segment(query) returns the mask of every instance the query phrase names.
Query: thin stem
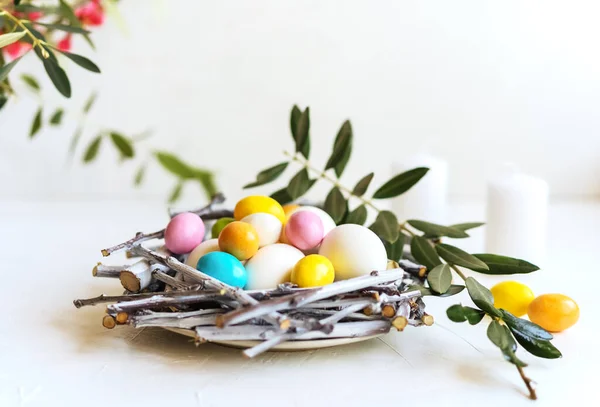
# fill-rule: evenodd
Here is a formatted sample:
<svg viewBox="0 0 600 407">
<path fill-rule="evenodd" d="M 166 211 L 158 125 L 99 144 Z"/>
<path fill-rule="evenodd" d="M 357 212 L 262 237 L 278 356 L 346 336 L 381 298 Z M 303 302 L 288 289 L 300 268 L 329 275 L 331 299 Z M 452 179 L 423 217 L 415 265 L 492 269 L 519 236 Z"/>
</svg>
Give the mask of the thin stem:
<svg viewBox="0 0 600 407">
<path fill-rule="evenodd" d="M 21 20 L 14 16 L 9 12 L 7 10 L 3 9 L 4 10 L 0 11 L 0 16 L 5 16 L 9 19 L 13 21 L 17 26 L 21 27 L 32 40 L 32 41 L 33 42 L 32 47 L 40 46 L 43 41 L 39 40 L 25 25 Z"/>
<path fill-rule="evenodd" d="M 463 281 L 466 281 L 466 277 L 467 278 L 463 272 L 455 265 L 450 263 L 447 264 L 461 277 Z"/>
<path fill-rule="evenodd" d="M 519 373 L 527 388 L 529 392 L 529 398 L 533 400 L 537 400 L 537 397 L 536 392 L 532 385 L 532 380 L 526 376 L 521 366 L 516 366 Z"/>
</svg>

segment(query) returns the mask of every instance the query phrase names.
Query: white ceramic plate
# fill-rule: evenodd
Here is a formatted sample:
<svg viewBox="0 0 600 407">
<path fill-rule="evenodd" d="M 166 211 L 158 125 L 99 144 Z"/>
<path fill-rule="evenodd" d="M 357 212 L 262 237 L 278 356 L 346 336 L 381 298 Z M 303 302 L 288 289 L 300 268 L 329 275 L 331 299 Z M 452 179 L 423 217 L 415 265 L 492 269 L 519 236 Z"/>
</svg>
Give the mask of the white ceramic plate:
<svg viewBox="0 0 600 407">
<path fill-rule="evenodd" d="M 384 335 L 382 334 L 378 334 L 374 335 L 352 338 L 342 338 L 322 339 L 298 341 L 290 341 L 284 342 L 270 349 L 272 351 L 301 351 L 338 346 L 360 342 L 372 339 Z M 247 341 L 212 341 L 210 342 L 220 345 L 237 348 L 244 349 L 250 348 L 262 342 L 249 340 Z M 172 328 L 163 328 L 170 331 L 194 338 L 195 336 L 194 332 L 186 329 Z"/>
</svg>

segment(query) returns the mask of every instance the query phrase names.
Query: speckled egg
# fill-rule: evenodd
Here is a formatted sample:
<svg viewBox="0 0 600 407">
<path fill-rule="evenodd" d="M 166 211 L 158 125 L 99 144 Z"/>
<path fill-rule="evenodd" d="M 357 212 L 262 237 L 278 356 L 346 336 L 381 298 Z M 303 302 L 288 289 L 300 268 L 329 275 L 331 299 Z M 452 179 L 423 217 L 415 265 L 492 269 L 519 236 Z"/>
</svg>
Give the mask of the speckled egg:
<svg viewBox="0 0 600 407">
<path fill-rule="evenodd" d="M 363 226 L 352 224 L 339 225 L 326 235 L 322 242 L 319 250 L 319 254 L 325 256 L 331 261 L 334 267 L 336 280 L 342 280 L 356 277 L 368 274 L 374 270 L 385 270 L 387 266 L 387 256 L 385 248 L 382 242 L 376 234 L 369 229 Z"/>
<path fill-rule="evenodd" d="M 268 213 L 273 215 L 279 219 L 283 224 L 285 221 L 285 214 L 281 205 L 275 200 L 267 196 L 253 195 L 255 196 L 248 196 L 240 200 L 236 205 L 234 209 L 234 218 L 238 221 L 251 214 L 256 213 Z"/>
<path fill-rule="evenodd" d="M 246 268 L 248 275 L 248 281 L 246 287 L 248 290 L 276 288 L 278 284 L 289 282 L 291 278 L 291 272 L 298 261 L 304 257 L 303 253 L 295 247 L 289 245 L 277 243 L 263 247 L 246 263 Z"/>
<path fill-rule="evenodd" d="M 171 219 L 165 230 L 165 245 L 172 253 L 181 254 L 189 253 L 198 245 L 202 242 L 205 232 L 205 226 L 201 218 L 195 214 L 186 212 L 177 215 Z"/>
<path fill-rule="evenodd" d="M 291 215 L 286 224 L 285 229 L 286 238 L 289 243 L 299 249 L 304 251 L 312 249 L 320 244 L 324 236 L 324 228 L 323 223 L 320 218 L 316 213 L 309 211 L 299 211 Z"/>
<path fill-rule="evenodd" d="M 257 233 L 259 238 L 259 247 L 263 247 L 270 244 L 276 243 L 279 239 L 282 228 L 282 224 L 280 220 L 273 215 L 266 213 L 256 213 L 244 217 L 241 221 L 249 224 L 253 226 Z"/>
<path fill-rule="evenodd" d="M 331 216 L 321 209 L 313 206 L 300 206 L 290 212 L 288 219 L 295 213 L 302 211 L 309 211 L 318 215 L 321 220 L 323 224 L 324 232 L 324 237 L 332 230 L 336 227 L 336 223 L 331 217 Z"/>
<path fill-rule="evenodd" d="M 234 221 L 225 226 L 219 235 L 218 239 L 220 250 L 231 254 L 239 260 L 246 260 L 252 257 L 257 251 L 259 247 L 259 237 L 257 232 L 253 226 L 248 223 L 238 221 Z"/>
<path fill-rule="evenodd" d="M 208 253 L 220 250 L 218 242 L 218 239 L 209 239 L 196 246 L 188 256 L 184 263 L 190 266 L 196 268 L 198 261 L 201 257 Z"/>
<path fill-rule="evenodd" d="M 247 283 L 247 271 L 240 261 L 231 254 L 223 252 L 210 252 L 201 257 L 198 262 L 196 268 L 200 271 L 222 282 L 235 287 L 244 288 Z"/>
</svg>

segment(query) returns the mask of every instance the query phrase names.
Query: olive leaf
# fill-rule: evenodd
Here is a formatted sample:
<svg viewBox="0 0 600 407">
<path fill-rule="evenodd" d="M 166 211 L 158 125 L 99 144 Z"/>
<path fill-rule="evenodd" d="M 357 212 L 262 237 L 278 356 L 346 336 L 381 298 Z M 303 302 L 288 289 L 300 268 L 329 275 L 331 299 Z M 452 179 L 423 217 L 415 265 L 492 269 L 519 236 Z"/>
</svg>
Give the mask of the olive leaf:
<svg viewBox="0 0 600 407">
<path fill-rule="evenodd" d="M 189 166 L 183 162 L 178 158 L 172 154 L 165 152 L 159 152 L 161 151 L 155 153 L 155 156 L 162 167 L 173 174 L 185 179 L 190 179 L 195 177 L 194 169 Z"/>
<path fill-rule="evenodd" d="M 194 174 L 193 180 L 194 179 L 199 182 L 203 189 L 207 198 L 207 199 L 211 199 L 218 191 L 217 187 L 214 180 L 214 175 L 211 171 L 195 168 L 193 168 Z"/>
<path fill-rule="evenodd" d="M 134 185 L 138 186 L 142 184 L 145 174 L 146 168 L 145 164 L 139 167 L 139 168 L 136 172 L 134 180 Z"/>
<path fill-rule="evenodd" d="M 399 233 L 399 228 L 398 221 L 395 214 L 390 211 L 384 210 L 379 212 L 374 223 L 369 226 L 369 230 L 370 229 L 384 240 L 390 242 L 394 242 L 398 239 Z"/>
<path fill-rule="evenodd" d="M 52 115 L 49 121 L 49 123 L 53 126 L 57 126 L 61 124 L 64 113 L 64 111 L 61 107 L 55 110 L 55 111 Z"/>
<path fill-rule="evenodd" d="M 268 168 L 259 172 L 256 177 L 256 181 L 248 184 L 243 187 L 244 189 L 251 188 L 259 186 L 266 184 L 275 180 L 284 172 L 288 165 L 288 162 L 284 162 Z"/>
<path fill-rule="evenodd" d="M 26 31 L 18 31 L 20 32 L 15 32 L 11 33 L 3 34 L 0 35 L 0 48 L 2 48 L 18 41 L 26 35 Z"/>
<path fill-rule="evenodd" d="M 4 81 L 10 72 L 22 58 L 22 56 L 18 58 L 5 65 L 1 66 L 0 67 L 0 82 Z"/>
<path fill-rule="evenodd" d="M 89 112 L 93 106 L 97 98 L 97 93 L 92 93 L 88 98 L 84 106 L 83 111 L 85 114 L 89 113 Z"/>
<path fill-rule="evenodd" d="M 169 203 L 173 203 L 177 201 L 180 197 L 182 192 L 183 184 L 181 181 L 176 184 L 171 193 L 168 200 Z"/>
<path fill-rule="evenodd" d="M 0 110 L 4 107 L 8 100 L 8 99 L 4 94 L 0 94 Z"/>
<path fill-rule="evenodd" d="M 83 134 L 83 128 L 78 126 L 75 132 L 72 137 L 69 148 L 69 155 L 72 157 L 74 154 L 78 145 L 79 141 L 81 138 Z"/>
<path fill-rule="evenodd" d="M 299 119 L 302 114 L 302 112 L 297 105 L 294 105 L 291 112 L 290 119 L 290 125 L 291 131 L 294 141 L 296 141 L 297 127 Z M 310 150 L 310 138 L 308 137 L 305 142 L 303 148 L 302 146 L 301 152 L 304 157 L 308 159 Z"/>
<path fill-rule="evenodd" d="M 504 321 L 510 328 L 518 331 L 522 334 L 531 338 L 536 339 L 545 340 L 549 340 L 554 339 L 552 335 L 540 326 L 534 323 L 524 319 L 519 318 L 515 316 L 509 312 L 501 308 L 502 318 Z"/>
<path fill-rule="evenodd" d="M 289 194 L 287 190 L 287 186 L 271 194 L 270 197 L 274 199 L 282 205 L 288 204 L 289 203 L 293 201 L 292 197 Z"/>
<path fill-rule="evenodd" d="M 353 224 L 364 225 L 367 219 L 368 215 L 367 209 L 364 205 L 360 205 L 355 209 L 348 214 L 343 223 L 349 224 Z"/>
<path fill-rule="evenodd" d="M 398 261 L 402 259 L 404 251 L 404 247 L 406 240 L 406 236 L 400 233 L 395 242 L 392 243 L 384 240 L 384 245 L 386 249 L 387 256 L 389 260 Z"/>
<path fill-rule="evenodd" d="M 30 130 L 29 137 L 32 138 L 40 131 L 42 125 L 42 121 L 43 109 L 40 107 L 36 113 L 32 122 L 32 124 Z"/>
<path fill-rule="evenodd" d="M 441 264 L 441 261 L 435 250 L 431 245 L 428 240 L 422 237 L 418 236 L 414 236 L 411 240 L 411 253 L 417 262 L 427 267 L 428 270 L 431 270 L 438 265 Z"/>
<path fill-rule="evenodd" d="M 297 152 L 301 152 L 307 159 L 309 154 L 309 147 L 306 146 L 309 141 L 310 117 L 310 111 L 308 106 L 297 118 L 298 119 L 294 120 L 294 110 L 292 110 L 292 115 L 291 122 L 296 121 L 295 132 L 292 130 L 292 134 L 295 140 L 296 149 L 294 150 Z"/>
<path fill-rule="evenodd" d="M 451 225 L 449 227 L 460 230 L 465 231 L 479 227 L 485 225 L 485 223 L 481 222 L 466 222 L 468 223 L 463 223 Z"/>
<path fill-rule="evenodd" d="M 339 173 L 337 167 L 341 162 L 347 152 L 352 146 L 352 138 L 353 136 L 351 123 L 347 120 L 346 120 L 341 127 L 335 139 L 332 153 L 327 162 L 325 168 L 325 170 L 332 168 L 336 168 L 336 175 L 339 177 L 343 171 L 345 164 L 341 167 Z M 345 161 L 348 162 L 349 154 Z"/>
<path fill-rule="evenodd" d="M 34 23 L 37 25 L 46 27 L 66 32 L 78 34 L 88 34 L 92 33 L 90 31 L 83 28 L 70 25 L 58 24 L 45 23 L 37 21 Z"/>
<path fill-rule="evenodd" d="M 89 71 L 96 73 L 101 73 L 100 68 L 93 62 L 87 58 L 83 56 L 76 54 L 68 52 L 55 48 L 58 51 L 64 55 L 69 59 L 81 67 Z"/>
<path fill-rule="evenodd" d="M 41 88 L 38 82 L 33 76 L 26 74 L 22 74 L 21 77 L 24 83 L 28 85 L 33 91 L 38 92 L 42 89 Z"/>
<path fill-rule="evenodd" d="M 506 360 L 520 367 L 528 366 L 526 364 L 516 357 L 515 352 L 517 348 L 516 342 L 513 338 L 509 329 L 496 321 L 492 321 L 492 323 L 488 326 L 487 333 L 488 338 L 501 350 Z"/>
<path fill-rule="evenodd" d="M 462 285 L 451 285 L 449 289 L 443 294 L 439 294 L 434 292 L 429 288 L 425 287 L 421 285 L 412 285 L 408 287 L 407 292 L 410 291 L 419 290 L 422 296 L 434 296 L 443 298 L 455 295 L 461 292 L 466 288 Z"/>
<path fill-rule="evenodd" d="M 466 282 L 465 282 L 469 295 L 474 303 L 482 310 L 493 316 L 501 317 L 502 313 L 498 309 L 494 307 L 494 299 L 491 291 L 482 285 L 476 280 L 472 277 L 467 277 Z"/>
<path fill-rule="evenodd" d="M 352 191 L 352 195 L 359 197 L 363 195 L 367 190 L 374 176 L 374 175 L 373 171 L 371 173 L 363 177 L 355 186 Z"/>
<path fill-rule="evenodd" d="M 64 0 L 60 0 L 59 3 L 60 14 L 61 14 L 67 18 L 73 27 L 82 27 L 81 22 L 75 13 L 72 7 Z M 87 43 L 94 49 L 94 45 L 90 37 L 87 33 L 84 33 L 83 36 Z"/>
<path fill-rule="evenodd" d="M 291 179 L 288 185 L 287 190 L 290 196 L 293 200 L 297 199 L 306 193 L 310 188 L 312 184 L 309 178 L 308 170 L 305 168 L 303 168 Z"/>
<path fill-rule="evenodd" d="M 431 289 L 435 292 L 442 294 L 446 292 L 450 288 L 452 281 L 452 274 L 450 268 L 447 264 L 440 264 L 432 269 L 427 276 L 427 280 Z"/>
<path fill-rule="evenodd" d="M 129 140 L 124 136 L 120 134 L 115 132 L 110 132 L 110 136 L 113 143 L 120 153 L 123 158 L 130 158 L 134 157 L 134 149 L 132 144 L 130 140 Z"/>
<path fill-rule="evenodd" d="M 343 218 L 347 211 L 347 202 L 343 195 L 338 187 L 334 187 L 328 194 L 325 200 L 324 206 L 324 210 L 330 215 L 337 225 Z"/>
<path fill-rule="evenodd" d="M 395 176 L 378 189 L 372 197 L 376 199 L 383 199 L 395 197 L 404 193 L 417 183 L 429 170 L 429 168 L 420 167 L 402 173 Z"/>
<path fill-rule="evenodd" d="M 524 334 L 520 331 L 510 326 L 510 330 L 519 344 L 527 351 L 532 354 L 539 357 L 549 359 L 553 359 L 562 357 L 561 352 L 548 340 L 539 339 L 528 336 Z"/>
<path fill-rule="evenodd" d="M 453 238 L 464 238 L 470 236 L 462 230 L 450 227 L 440 225 L 424 221 L 418 220 L 409 220 L 406 222 L 416 229 L 421 231 L 427 234 L 427 235 L 439 237 L 440 236 L 445 236 Z"/>
<path fill-rule="evenodd" d="M 102 140 L 102 135 L 98 135 L 97 137 L 93 139 L 91 143 L 88 146 L 85 152 L 83 160 L 86 164 L 94 160 L 98 153 Z"/>
<path fill-rule="evenodd" d="M 51 58 L 43 58 L 43 64 L 46 71 L 52 82 L 56 88 L 61 94 L 67 98 L 71 98 L 71 87 L 69 79 L 64 70 L 60 67 L 56 61 Z"/>
<path fill-rule="evenodd" d="M 484 262 L 488 267 L 488 271 L 481 271 L 486 274 L 501 275 L 530 273 L 539 270 L 539 267 L 524 260 L 493 254 L 473 254 L 473 256 Z"/>
<path fill-rule="evenodd" d="M 446 312 L 447 316 L 451 321 L 460 323 L 461 322 L 468 321 L 470 325 L 474 325 L 478 324 L 482 320 L 485 315 L 483 311 L 470 307 L 466 306 L 462 306 L 462 304 L 455 304 L 448 308 Z"/>
<path fill-rule="evenodd" d="M 449 263 L 454 264 L 476 271 L 484 271 L 488 270 L 488 266 L 484 262 L 464 251 L 451 245 L 439 243 L 434 247 L 442 259 Z"/>
<path fill-rule="evenodd" d="M 340 161 L 335 167 L 334 169 L 335 173 L 338 178 L 341 177 L 342 174 L 348 162 L 351 155 L 352 149 L 352 141 L 351 141 L 348 147 L 345 151 Z"/>
</svg>

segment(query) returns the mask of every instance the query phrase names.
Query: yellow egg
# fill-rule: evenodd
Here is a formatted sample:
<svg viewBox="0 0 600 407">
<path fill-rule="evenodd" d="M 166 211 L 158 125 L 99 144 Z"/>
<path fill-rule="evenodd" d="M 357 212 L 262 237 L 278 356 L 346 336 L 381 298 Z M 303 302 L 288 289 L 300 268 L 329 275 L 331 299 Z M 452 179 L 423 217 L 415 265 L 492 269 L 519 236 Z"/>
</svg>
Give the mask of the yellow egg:
<svg viewBox="0 0 600 407">
<path fill-rule="evenodd" d="M 239 221 L 249 215 L 256 213 L 267 213 L 273 215 L 277 218 L 284 224 L 286 219 L 284 211 L 281 205 L 275 200 L 267 196 L 248 196 L 239 201 L 234 208 L 234 218 Z"/>
<path fill-rule="evenodd" d="M 296 209 L 300 207 L 299 205 L 295 204 L 285 204 L 287 205 L 283 205 L 282 207 L 286 216 L 286 218 L 290 218 L 289 217 Z"/>
<path fill-rule="evenodd" d="M 291 274 L 291 282 L 302 288 L 317 287 L 333 283 L 335 276 L 334 268 L 330 260 L 323 256 L 315 254 L 311 254 L 301 259 L 295 266 Z"/>
<path fill-rule="evenodd" d="M 530 303 L 527 312 L 530 320 L 545 329 L 552 332 L 561 332 L 575 324 L 578 321 L 580 313 L 577 303 L 568 296 L 560 294 L 545 294 L 538 297 Z"/>
<path fill-rule="evenodd" d="M 218 242 L 220 250 L 231 254 L 241 261 L 249 259 L 258 251 L 259 245 L 259 237 L 257 232 L 251 224 L 238 221 L 234 221 L 225 226 L 219 235 Z"/>
<path fill-rule="evenodd" d="M 519 282 L 513 281 L 505 281 L 495 285 L 491 289 L 494 299 L 494 306 L 497 308 L 502 308 L 516 316 L 520 317 L 526 314 L 529 304 L 533 301 L 535 297 L 531 289 L 527 286 Z"/>
</svg>

